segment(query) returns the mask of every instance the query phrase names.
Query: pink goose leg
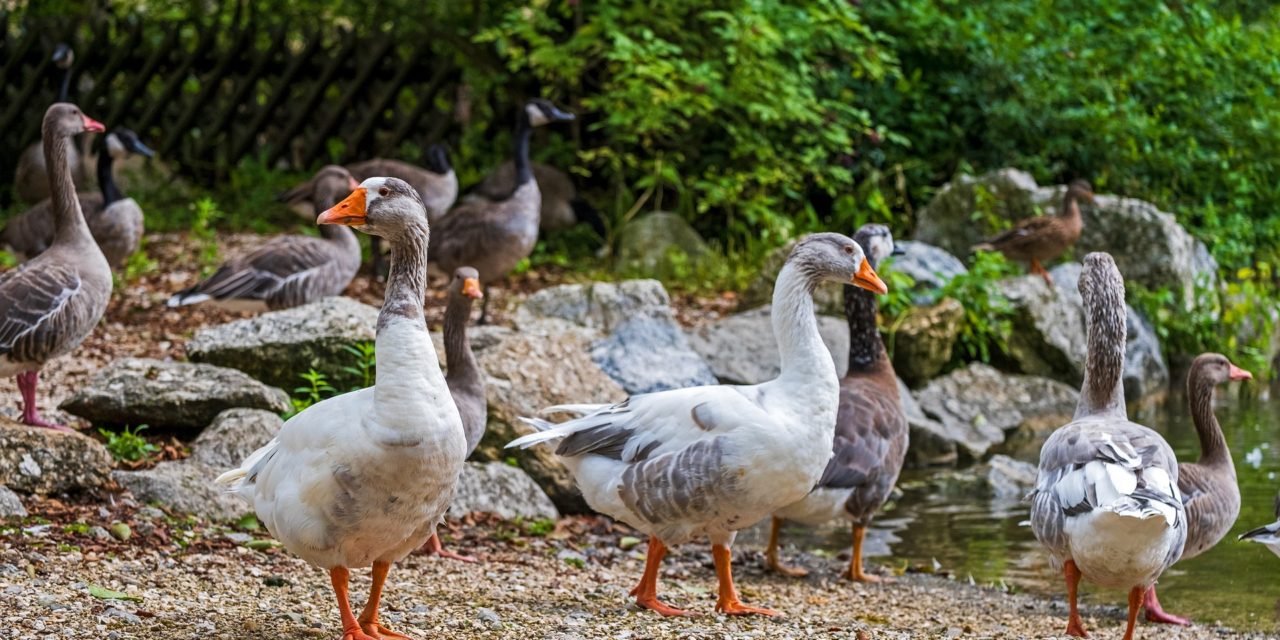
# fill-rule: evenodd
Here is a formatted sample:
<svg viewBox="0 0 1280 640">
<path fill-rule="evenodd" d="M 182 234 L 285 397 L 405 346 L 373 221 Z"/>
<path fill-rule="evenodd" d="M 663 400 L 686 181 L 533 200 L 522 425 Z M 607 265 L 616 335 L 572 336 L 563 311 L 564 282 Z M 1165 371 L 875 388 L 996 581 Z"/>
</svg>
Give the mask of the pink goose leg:
<svg viewBox="0 0 1280 640">
<path fill-rule="evenodd" d="M 1191 622 L 1189 619 L 1167 613 L 1162 608 L 1157 597 L 1155 585 L 1152 585 L 1146 592 L 1144 599 L 1143 606 L 1145 610 L 1145 617 L 1148 622 L 1171 624 L 1185 626 L 1190 626 Z"/>
<path fill-rule="evenodd" d="M 39 371 L 29 371 L 16 374 L 16 378 L 23 401 L 22 422 L 27 425 L 51 429 L 66 432 L 73 432 L 75 431 L 64 425 L 49 422 L 40 417 L 38 411 L 36 403 L 36 393 Z"/>
</svg>

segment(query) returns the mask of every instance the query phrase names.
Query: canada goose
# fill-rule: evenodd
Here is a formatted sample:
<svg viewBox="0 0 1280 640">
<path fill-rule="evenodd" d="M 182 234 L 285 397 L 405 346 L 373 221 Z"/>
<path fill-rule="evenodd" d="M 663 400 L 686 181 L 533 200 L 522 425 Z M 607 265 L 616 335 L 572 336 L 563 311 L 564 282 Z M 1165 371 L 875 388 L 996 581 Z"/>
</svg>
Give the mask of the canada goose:
<svg viewBox="0 0 1280 640">
<path fill-rule="evenodd" d="M 376 176 L 396 177 L 410 184 L 419 193 L 427 212 L 430 224 L 435 225 L 452 207 L 458 195 L 458 180 L 449 160 L 446 148 L 438 143 L 429 147 L 424 156 L 425 168 L 397 160 L 377 158 L 348 165 L 348 169 L 358 182 Z M 381 240 L 378 236 L 371 236 L 372 267 L 375 275 L 383 274 L 383 256 Z"/>
<path fill-rule="evenodd" d="M 569 175 L 560 169 L 544 164 L 535 162 L 530 164 L 542 198 L 540 228 L 543 232 L 565 229 L 579 222 L 585 222 L 602 238 L 606 238 L 607 232 L 598 211 L 587 202 L 579 198 L 575 187 Z M 515 189 L 515 163 L 508 160 L 486 176 L 464 199 L 480 198 L 490 200 L 500 200 L 509 196 Z"/>
<path fill-rule="evenodd" d="M 50 186 L 42 142 L 37 141 L 26 148 L 19 159 L 14 178 L 15 189 L 19 198 L 28 203 L 37 203 L 48 198 L 50 194 Z M 69 45 L 64 43 L 57 45 L 51 58 L 55 68 L 63 72 L 56 102 L 64 103 L 68 100 L 71 72 L 75 57 L 74 52 Z M 63 142 L 68 146 L 67 160 L 76 188 L 83 187 L 87 180 L 82 163 L 81 155 L 72 137 Z"/>
<path fill-rule="evenodd" d="M 575 116 L 561 110 L 547 100 L 533 99 L 519 112 L 514 140 L 515 189 L 505 198 L 500 200 L 477 198 L 460 203 L 438 222 L 431 236 L 430 258 L 444 271 L 451 272 L 461 266 L 472 266 L 477 270 L 486 293 L 490 282 L 506 275 L 523 259 L 530 255 L 538 238 L 541 201 L 540 189 L 533 176 L 528 153 L 529 140 L 533 129 L 553 122 L 570 121 Z M 479 323 L 486 322 L 489 299 L 486 294 Z"/>
<path fill-rule="evenodd" d="M 351 229 L 344 225 L 325 224 L 320 227 L 320 237 L 289 235 L 275 238 L 250 253 L 228 261 L 206 280 L 172 295 L 167 306 L 176 307 L 206 302 L 231 310 L 248 311 L 274 310 L 295 307 L 326 297 L 341 294 L 355 275 L 361 260 L 359 243 Z M 358 186 L 346 169 L 335 164 L 321 168 L 313 180 L 313 198 L 317 209 L 324 210 Z"/>
<path fill-rule="evenodd" d="M 42 420 L 38 412 L 36 398 L 39 371 L 48 361 L 71 352 L 91 333 L 105 311 L 112 287 L 111 272 L 106 260 L 90 233 L 75 193 L 68 157 L 70 147 L 65 143 L 74 136 L 87 131 L 104 131 L 103 125 L 86 116 L 74 104 L 56 103 L 47 110 L 42 126 L 42 137 L 52 191 L 55 232 L 53 243 L 45 252 L 28 262 L 0 275 L 0 376 L 16 375 L 23 402 L 22 420 L 25 424 L 69 431 L 67 427 Z"/>
<path fill-rule="evenodd" d="M 138 248 L 143 231 L 143 213 L 136 201 L 123 195 L 115 182 L 113 162 L 135 152 L 150 159 L 155 153 L 141 142 L 133 131 L 120 127 L 105 136 L 106 153 L 101 155 L 97 164 L 97 175 L 100 191 L 79 193 L 78 198 L 91 233 L 113 268 L 120 268 Z M 47 249 L 54 240 L 54 222 L 51 200 L 47 199 L 9 220 L 0 233 L 0 240 L 24 259 L 29 259 Z"/>
</svg>

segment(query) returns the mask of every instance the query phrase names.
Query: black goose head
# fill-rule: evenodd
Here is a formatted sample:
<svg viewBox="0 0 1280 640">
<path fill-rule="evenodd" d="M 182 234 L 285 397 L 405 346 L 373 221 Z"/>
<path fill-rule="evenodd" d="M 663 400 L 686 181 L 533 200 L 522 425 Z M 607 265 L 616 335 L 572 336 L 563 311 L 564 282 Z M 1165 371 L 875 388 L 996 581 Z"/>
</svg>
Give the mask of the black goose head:
<svg viewBox="0 0 1280 640">
<path fill-rule="evenodd" d="M 71 46 L 65 43 L 59 43 L 55 48 L 51 60 L 58 69 L 63 70 L 69 69 L 74 63 L 75 58 L 74 51 Z"/>
<path fill-rule="evenodd" d="M 426 168 L 432 172 L 438 174 L 448 174 L 452 169 L 447 150 L 445 146 L 440 144 L 433 144 L 427 150 L 424 157 Z"/>
<path fill-rule="evenodd" d="M 548 100 L 536 98 L 526 102 L 524 115 L 529 127 L 537 127 L 556 122 L 571 121 L 575 118 L 574 114 L 562 110 Z"/>
<path fill-rule="evenodd" d="M 129 154 L 137 154 L 149 158 L 154 158 L 154 151 L 141 142 L 135 132 L 127 128 L 120 127 L 114 129 L 106 136 L 105 145 L 108 153 L 115 158 L 121 158 Z"/>
</svg>

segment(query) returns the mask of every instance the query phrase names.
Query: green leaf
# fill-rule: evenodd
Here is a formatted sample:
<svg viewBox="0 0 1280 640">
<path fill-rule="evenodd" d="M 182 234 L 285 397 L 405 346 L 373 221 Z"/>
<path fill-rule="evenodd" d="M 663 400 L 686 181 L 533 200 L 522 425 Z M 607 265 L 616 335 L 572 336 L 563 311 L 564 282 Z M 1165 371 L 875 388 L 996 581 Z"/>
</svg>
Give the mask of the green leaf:
<svg viewBox="0 0 1280 640">
<path fill-rule="evenodd" d="M 95 584 L 89 584 L 89 594 L 95 598 L 109 600 L 117 600 L 139 602 L 143 601 L 142 597 L 132 595 L 122 592 L 114 591 Z"/>
</svg>

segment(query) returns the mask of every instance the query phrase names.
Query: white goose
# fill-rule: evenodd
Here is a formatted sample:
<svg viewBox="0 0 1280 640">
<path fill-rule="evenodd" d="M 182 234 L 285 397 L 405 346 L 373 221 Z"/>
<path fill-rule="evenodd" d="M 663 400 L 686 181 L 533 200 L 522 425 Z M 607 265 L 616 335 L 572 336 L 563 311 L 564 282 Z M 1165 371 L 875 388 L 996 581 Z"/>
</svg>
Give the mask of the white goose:
<svg viewBox="0 0 1280 640">
<path fill-rule="evenodd" d="M 1031 513 L 1032 529 L 1066 579 L 1070 612 L 1067 635 L 1088 637 L 1077 609 L 1077 587 L 1082 578 L 1108 588 L 1127 589 L 1129 610 L 1125 640 L 1131 640 L 1137 615 L 1149 586 L 1181 556 L 1187 534 L 1186 516 L 1178 485 L 1178 467 L 1173 450 L 1157 432 L 1127 419 L 1122 383 L 1126 336 L 1123 280 L 1111 256 L 1103 252 L 1086 255 L 1079 285 L 1084 302 L 1088 333 L 1088 345 L 1085 380 L 1074 420 L 1053 433 L 1042 447 Z"/>
<path fill-rule="evenodd" d="M 288 421 L 271 443 L 249 456 L 240 468 L 224 474 L 216 480 L 251 503 L 264 526 L 290 551 L 330 573 L 343 624 L 344 640 L 377 640 L 381 638 L 405 638 L 378 623 L 378 603 L 389 566 L 424 544 L 433 534 L 450 504 L 466 453 L 466 442 L 461 421 L 427 331 L 422 307 L 426 285 L 428 222 L 422 202 L 410 185 L 396 178 L 370 178 L 339 204 L 319 215 L 317 223 L 347 225 L 385 238 L 391 246 L 391 268 L 383 306 L 378 318 L 376 348 L 378 363 L 375 386 L 319 402 Z M 358 619 L 352 613 L 347 595 L 349 568 L 371 566 L 374 578 L 370 598 Z"/>
<path fill-rule="evenodd" d="M 563 438 L 556 452 L 574 476 L 587 502 L 596 510 L 623 521 L 651 536 L 644 575 L 632 593 L 638 605 L 665 615 L 688 615 L 657 600 L 657 574 L 667 546 L 705 535 L 710 539 L 720 587 L 716 610 L 728 614 L 778 615 L 775 611 L 741 604 L 732 581 L 730 546 L 739 530 L 750 526 L 777 509 L 803 498 L 814 487 L 832 453 L 839 389 L 834 363 L 818 332 L 811 293 L 823 281 L 849 282 L 881 294 L 887 290 L 854 241 L 835 232 L 808 236 L 797 245 L 779 274 L 773 298 L 773 328 L 781 353 L 781 375 L 774 380 L 751 386 L 704 386 L 634 396 L 616 405 L 570 405 L 547 408 L 543 413 L 581 413 L 581 417 L 556 425 L 533 418 L 525 421 L 541 431 L 512 441 L 507 447 L 522 447 Z"/>
</svg>

